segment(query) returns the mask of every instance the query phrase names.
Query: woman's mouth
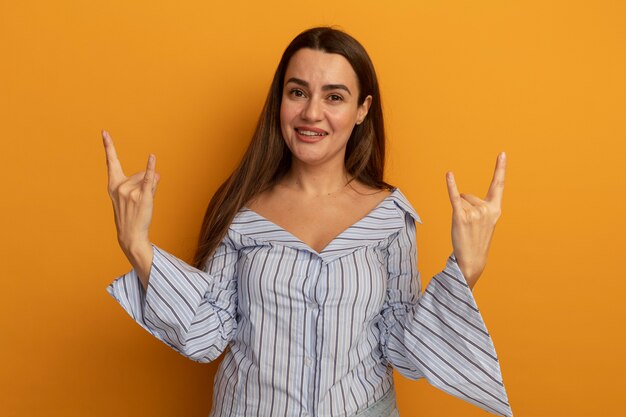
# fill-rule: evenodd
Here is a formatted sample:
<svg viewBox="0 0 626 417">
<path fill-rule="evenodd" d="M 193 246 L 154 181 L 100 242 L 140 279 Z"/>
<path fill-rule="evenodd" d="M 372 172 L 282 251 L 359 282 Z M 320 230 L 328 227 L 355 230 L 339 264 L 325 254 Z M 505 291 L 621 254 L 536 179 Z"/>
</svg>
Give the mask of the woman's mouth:
<svg viewBox="0 0 626 417">
<path fill-rule="evenodd" d="M 328 135 L 328 133 L 320 129 L 310 128 L 296 128 L 294 129 L 298 136 L 301 141 L 308 142 L 316 142 L 322 139 Z"/>
</svg>

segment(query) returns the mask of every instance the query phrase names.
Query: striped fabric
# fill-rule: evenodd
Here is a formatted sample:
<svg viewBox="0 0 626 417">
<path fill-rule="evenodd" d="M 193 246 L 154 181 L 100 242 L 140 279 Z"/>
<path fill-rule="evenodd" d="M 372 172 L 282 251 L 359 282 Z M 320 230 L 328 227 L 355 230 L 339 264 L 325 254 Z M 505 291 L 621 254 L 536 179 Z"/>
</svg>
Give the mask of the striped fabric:
<svg viewBox="0 0 626 417">
<path fill-rule="evenodd" d="M 498 415 L 512 416 L 493 344 L 468 286 L 453 256 L 448 259 L 444 270 L 435 276 L 421 295 L 416 253 L 415 223 L 421 220 L 402 193 L 397 188 L 366 216 L 344 231 L 319 254 L 285 230 L 245 207 L 236 216 L 220 246 L 203 271 L 194 268 L 155 246 L 148 288 L 145 292 L 133 270 L 114 281 L 107 289 L 137 323 L 173 349 L 195 361 L 210 362 L 226 351 L 215 379 L 212 417 L 320 416 L 327 417 L 354 416 L 382 398 L 394 388 L 392 366 L 411 380 L 424 377 L 434 386 Z"/>
</svg>

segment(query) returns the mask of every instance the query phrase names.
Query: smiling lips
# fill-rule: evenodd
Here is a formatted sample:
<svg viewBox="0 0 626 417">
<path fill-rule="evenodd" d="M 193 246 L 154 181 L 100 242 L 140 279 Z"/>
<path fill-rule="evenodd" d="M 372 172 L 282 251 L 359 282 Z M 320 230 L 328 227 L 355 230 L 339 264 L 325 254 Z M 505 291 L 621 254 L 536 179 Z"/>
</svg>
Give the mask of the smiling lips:
<svg viewBox="0 0 626 417">
<path fill-rule="evenodd" d="M 313 143 L 319 141 L 329 134 L 323 130 L 311 127 L 298 127 L 294 129 L 299 139 L 305 142 Z"/>
</svg>

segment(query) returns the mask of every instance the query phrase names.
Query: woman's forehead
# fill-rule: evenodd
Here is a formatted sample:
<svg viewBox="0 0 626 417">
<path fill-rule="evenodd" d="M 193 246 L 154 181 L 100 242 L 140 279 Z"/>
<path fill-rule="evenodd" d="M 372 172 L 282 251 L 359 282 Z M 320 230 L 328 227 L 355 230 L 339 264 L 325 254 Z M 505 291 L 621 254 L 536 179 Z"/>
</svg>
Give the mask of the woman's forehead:
<svg viewBox="0 0 626 417">
<path fill-rule="evenodd" d="M 304 48 L 297 51 L 290 59 L 286 69 L 284 83 L 288 83 L 290 79 L 295 78 L 306 82 L 313 87 L 315 85 L 323 86 L 329 84 L 343 84 L 357 87 L 358 83 L 357 75 L 348 60 L 342 55 L 308 48 Z"/>
</svg>

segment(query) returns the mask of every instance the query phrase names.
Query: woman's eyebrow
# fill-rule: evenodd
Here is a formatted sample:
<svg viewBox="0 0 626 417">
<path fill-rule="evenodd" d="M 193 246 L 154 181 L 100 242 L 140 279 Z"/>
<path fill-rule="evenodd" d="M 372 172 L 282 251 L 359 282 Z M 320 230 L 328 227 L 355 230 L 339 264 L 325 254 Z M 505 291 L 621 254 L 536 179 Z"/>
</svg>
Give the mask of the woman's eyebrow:
<svg viewBox="0 0 626 417">
<path fill-rule="evenodd" d="M 337 90 L 337 89 L 346 91 L 347 93 L 351 95 L 351 92 L 348 87 L 342 84 L 327 84 L 329 85 L 324 85 L 322 88 L 323 91 L 333 90 Z M 290 83 L 294 83 L 301 86 L 308 88 L 309 88 L 309 84 L 308 82 L 298 78 L 292 77 L 287 80 L 286 84 Z"/>
</svg>

